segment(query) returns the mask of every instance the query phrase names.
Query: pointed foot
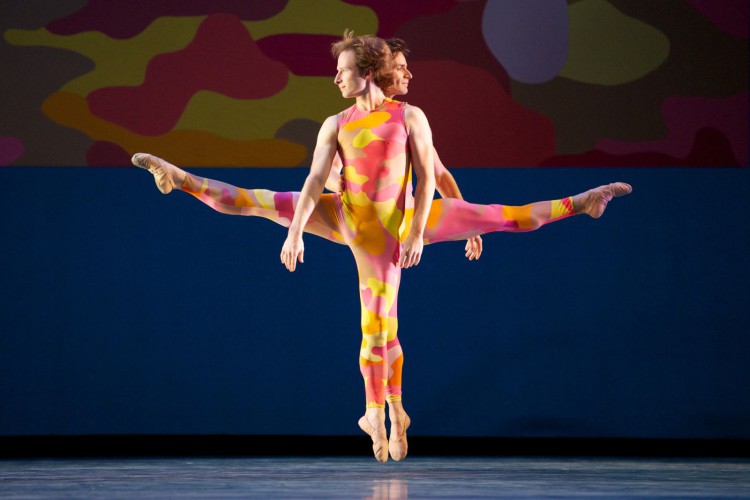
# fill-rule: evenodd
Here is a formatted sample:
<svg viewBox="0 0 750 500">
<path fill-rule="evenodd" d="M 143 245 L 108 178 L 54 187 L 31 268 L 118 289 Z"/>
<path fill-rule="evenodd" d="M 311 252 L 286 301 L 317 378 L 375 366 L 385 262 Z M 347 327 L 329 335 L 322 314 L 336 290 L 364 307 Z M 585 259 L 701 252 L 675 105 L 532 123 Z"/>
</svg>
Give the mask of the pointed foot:
<svg viewBox="0 0 750 500">
<path fill-rule="evenodd" d="M 361 430 L 371 437 L 373 444 L 372 446 L 374 455 L 377 461 L 383 463 L 387 462 L 388 458 L 388 441 L 385 437 L 385 428 L 383 424 L 378 425 L 383 429 L 376 429 L 367 418 L 367 416 L 362 416 L 359 420 L 358 424 Z"/>
<path fill-rule="evenodd" d="M 398 417 L 399 422 L 391 424 L 391 432 L 388 443 L 388 450 L 391 457 L 394 461 L 401 461 L 406 458 L 408 451 L 408 443 L 406 433 L 410 425 L 410 417 L 404 413 Z"/>
<path fill-rule="evenodd" d="M 626 183 L 620 182 L 616 182 L 610 184 L 597 187 L 574 197 L 573 203 L 577 213 L 584 213 L 589 215 L 594 218 L 600 218 L 606 209 L 608 204 L 614 197 L 619 197 L 632 193 L 632 186 Z"/>
<path fill-rule="evenodd" d="M 157 187 L 163 194 L 168 194 L 179 185 L 176 180 L 182 170 L 155 156 L 145 153 L 135 153 L 131 159 L 133 165 L 147 170 L 154 175 L 155 182 Z"/>
</svg>

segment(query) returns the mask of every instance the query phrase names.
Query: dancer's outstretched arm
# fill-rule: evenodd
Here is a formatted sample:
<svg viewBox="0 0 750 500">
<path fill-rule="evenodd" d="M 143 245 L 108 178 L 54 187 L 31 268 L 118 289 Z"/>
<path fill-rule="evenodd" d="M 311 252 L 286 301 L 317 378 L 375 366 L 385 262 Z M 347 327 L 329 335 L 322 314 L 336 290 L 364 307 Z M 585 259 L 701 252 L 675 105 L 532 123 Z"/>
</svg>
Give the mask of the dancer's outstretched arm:
<svg viewBox="0 0 750 500">
<path fill-rule="evenodd" d="M 305 181 L 295 211 L 294 217 L 288 231 L 288 236 L 283 245 L 280 258 L 282 262 L 291 273 L 295 270 L 297 261 L 303 263 L 304 245 L 302 240 L 303 230 L 320 198 L 330 171 L 333 159 L 337 149 L 337 116 L 334 115 L 325 120 L 319 132 L 310 172 Z"/>
<path fill-rule="evenodd" d="M 422 110 L 414 106 L 407 105 L 405 112 L 405 118 L 412 157 L 412 166 L 417 176 L 417 183 L 415 191 L 415 200 L 412 224 L 408 235 L 403 244 L 399 266 L 404 268 L 408 268 L 419 263 L 423 249 L 423 235 L 434 194 L 435 188 L 433 147 L 431 131 L 426 117 Z"/>
<path fill-rule="evenodd" d="M 455 180 L 455 179 L 445 166 L 440 159 L 436 149 L 433 148 L 434 167 L 436 187 L 437 190 L 443 198 L 450 198 L 463 199 L 463 197 Z"/>
<path fill-rule="evenodd" d="M 442 198 L 464 199 L 454 178 L 439 158 L 437 151 L 433 148 L 436 187 Z M 481 236 L 477 235 L 467 239 L 465 247 L 465 256 L 470 260 L 480 259 L 483 248 L 483 242 Z"/>
</svg>

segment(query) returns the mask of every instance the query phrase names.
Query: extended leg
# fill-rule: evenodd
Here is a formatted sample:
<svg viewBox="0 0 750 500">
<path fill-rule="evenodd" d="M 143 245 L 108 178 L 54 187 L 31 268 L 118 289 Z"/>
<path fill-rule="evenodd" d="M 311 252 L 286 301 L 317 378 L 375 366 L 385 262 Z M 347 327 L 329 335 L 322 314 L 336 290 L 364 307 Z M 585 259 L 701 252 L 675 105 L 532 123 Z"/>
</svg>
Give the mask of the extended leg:
<svg viewBox="0 0 750 500">
<path fill-rule="evenodd" d="M 464 239 L 480 234 L 498 231 L 511 232 L 525 232 L 535 230 L 546 224 L 584 213 L 596 218 L 601 216 L 612 198 L 630 193 L 633 189 L 626 183 L 614 183 L 590 190 L 578 195 L 557 200 L 537 202 L 522 206 L 472 204 L 463 200 L 451 199 L 441 199 L 433 200 L 424 235 L 425 243 Z"/>
<path fill-rule="evenodd" d="M 299 196 L 299 192 L 278 192 L 262 189 L 243 189 L 217 180 L 205 178 L 189 173 L 164 160 L 149 154 L 139 153 L 132 157 L 133 164 L 147 170 L 153 174 L 157 186 L 162 193 L 168 194 L 174 189 L 179 189 L 195 197 L 218 212 L 231 215 L 260 216 L 286 227 L 290 225 Z M 345 237 L 341 228 L 342 213 L 335 195 L 322 195 L 304 231 L 344 245 Z"/>
</svg>

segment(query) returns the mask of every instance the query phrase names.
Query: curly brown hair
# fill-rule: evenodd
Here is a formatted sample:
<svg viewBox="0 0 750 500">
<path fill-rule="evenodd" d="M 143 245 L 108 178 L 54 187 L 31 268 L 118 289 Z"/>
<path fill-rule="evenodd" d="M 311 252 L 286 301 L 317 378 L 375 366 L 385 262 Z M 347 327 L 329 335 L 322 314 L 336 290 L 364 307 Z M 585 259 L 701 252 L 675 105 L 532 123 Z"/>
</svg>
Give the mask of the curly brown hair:
<svg viewBox="0 0 750 500">
<path fill-rule="evenodd" d="M 388 44 L 380 38 L 371 35 L 355 36 L 353 31 L 346 29 L 341 40 L 332 44 L 331 51 L 334 58 L 338 58 L 341 53 L 347 50 L 353 51 L 355 58 L 355 63 L 359 71 L 360 76 L 365 76 L 369 71 L 373 76 L 372 81 L 383 90 L 393 83 L 391 70 L 392 62 L 392 55 Z"/>
<path fill-rule="evenodd" d="M 389 47 L 393 56 L 400 52 L 405 56 L 409 55 L 409 49 L 406 42 L 402 39 L 398 38 L 392 38 L 384 40 Z"/>
</svg>

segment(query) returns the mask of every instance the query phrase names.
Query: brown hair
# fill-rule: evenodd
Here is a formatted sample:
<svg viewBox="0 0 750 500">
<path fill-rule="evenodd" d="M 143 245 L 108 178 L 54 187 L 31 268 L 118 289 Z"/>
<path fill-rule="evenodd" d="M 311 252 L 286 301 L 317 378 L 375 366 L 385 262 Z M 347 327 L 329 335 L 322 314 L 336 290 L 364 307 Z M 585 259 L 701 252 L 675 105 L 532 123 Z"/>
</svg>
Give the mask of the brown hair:
<svg viewBox="0 0 750 500">
<path fill-rule="evenodd" d="M 368 35 L 360 36 L 355 36 L 353 31 L 347 29 L 340 41 L 332 44 L 331 51 L 334 58 L 338 58 L 340 54 L 347 50 L 353 51 L 355 58 L 355 63 L 359 71 L 360 76 L 365 76 L 368 71 L 372 73 L 372 79 L 375 84 L 382 89 L 387 88 L 392 82 L 391 65 L 392 55 L 388 44 L 380 38 Z"/>
<path fill-rule="evenodd" d="M 390 47 L 391 52 L 394 56 L 400 52 L 405 56 L 409 55 L 409 49 L 406 43 L 403 39 L 397 38 L 391 38 L 386 40 L 385 39 L 386 44 Z"/>
</svg>

